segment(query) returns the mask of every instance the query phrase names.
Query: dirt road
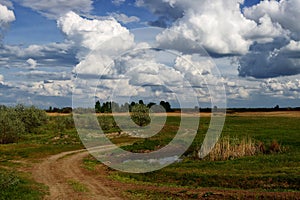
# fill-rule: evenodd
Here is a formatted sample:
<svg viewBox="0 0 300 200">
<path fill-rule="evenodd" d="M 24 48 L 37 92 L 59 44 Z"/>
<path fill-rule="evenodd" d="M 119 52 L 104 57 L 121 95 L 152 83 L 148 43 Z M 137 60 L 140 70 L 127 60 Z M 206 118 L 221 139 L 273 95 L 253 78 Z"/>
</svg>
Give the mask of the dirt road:
<svg viewBox="0 0 300 200">
<path fill-rule="evenodd" d="M 44 199 L 51 200 L 57 200 L 74 199 L 78 200 L 95 199 L 99 200 L 110 199 L 121 199 L 116 193 L 116 192 L 104 183 L 105 181 L 100 179 L 102 177 L 93 176 L 93 174 L 89 174 L 82 166 L 82 161 L 89 153 L 85 150 L 81 150 L 75 151 L 66 152 L 51 156 L 35 166 L 32 171 L 33 176 L 36 181 L 44 184 L 49 187 L 49 193 Z M 102 148 L 104 149 L 111 148 L 110 145 Z M 83 190 L 81 191 L 75 191 L 78 190 Z"/>
</svg>

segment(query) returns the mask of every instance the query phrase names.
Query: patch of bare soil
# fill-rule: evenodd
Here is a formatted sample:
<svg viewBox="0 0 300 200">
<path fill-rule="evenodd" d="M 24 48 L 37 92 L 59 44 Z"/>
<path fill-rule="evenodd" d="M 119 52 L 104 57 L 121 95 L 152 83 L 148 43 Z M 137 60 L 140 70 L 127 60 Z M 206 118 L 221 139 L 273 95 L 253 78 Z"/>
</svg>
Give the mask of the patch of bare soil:
<svg viewBox="0 0 300 200">
<path fill-rule="evenodd" d="M 117 194 L 114 189 L 104 184 L 102 179 L 98 177 L 93 176 L 92 174 L 88 174 L 84 168 L 82 168 L 82 159 L 90 154 L 85 150 L 80 150 L 78 151 L 73 151 L 61 153 L 47 158 L 40 163 L 36 164 L 33 168 L 32 173 L 34 178 L 37 182 L 42 183 L 49 187 L 49 194 L 44 198 L 47 200 L 63 200 L 68 199 L 72 200 L 74 199 L 78 200 L 97 199 L 121 199 Z M 79 192 L 73 189 L 70 182 L 74 182 L 79 184 L 78 188 L 79 187 L 83 187 L 87 190 L 83 192 Z"/>
<path fill-rule="evenodd" d="M 95 199 L 99 200 L 114 199 L 131 199 L 126 195 L 126 191 L 141 190 L 156 192 L 158 192 L 169 198 L 191 199 L 300 199 L 300 192 L 267 192 L 243 190 L 227 190 L 211 188 L 206 188 L 192 189 L 176 187 L 158 186 L 129 183 L 124 183 L 108 178 L 110 171 L 105 165 L 98 165 L 95 171 L 89 171 L 83 168 L 83 159 L 90 154 L 84 150 L 80 150 L 61 153 L 45 159 L 41 162 L 36 164 L 33 168 L 32 173 L 35 180 L 48 186 L 49 188 L 49 193 L 44 199 L 49 200 L 65 199 L 72 200 L 83 200 Z M 74 191 L 70 184 L 70 180 L 77 182 L 85 187 L 86 191 L 82 192 Z M 111 147 L 108 146 L 103 148 L 103 150 Z"/>
</svg>

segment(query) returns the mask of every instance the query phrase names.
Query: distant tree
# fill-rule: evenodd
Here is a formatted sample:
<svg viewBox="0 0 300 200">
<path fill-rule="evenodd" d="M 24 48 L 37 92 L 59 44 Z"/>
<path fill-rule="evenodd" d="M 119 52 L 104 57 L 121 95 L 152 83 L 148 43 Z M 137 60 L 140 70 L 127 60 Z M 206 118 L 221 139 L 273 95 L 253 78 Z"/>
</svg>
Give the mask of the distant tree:
<svg viewBox="0 0 300 200">
<path fill-rule="evenodd" d="M 72 113 L 72 107 L 65 107 L 61 109 L 61 113 Z"/>
<path fill-rule="evenodd" d="M 99 100 L 98 100 L 95 105 L 95 111 L 98 113 L 102 112 L 101 111 L 101 104 Z"/>
<path fill-rule="evenodd" d="M 144 104 L 143 100 L 139 100 L 139 104 L 144 105 Z"/>
<path fill-rule="evenodd" d="M 54 107 L 52 110 L 52 112 L 56 113 L 60 113 L 62 111 L 58 108 Z"/>
<path fill-rule="evenodd" d="M 129 112 L 130 110 L 130 105 L 127 103 L 123 104 L 125 105 L 121 105 L 120 112 Z"/>
<path fill-rule="evenodd" d="M 101 108 L 101 113 L 111 113 L 112 111 L 112 103 L 110 102 L 107 102 L 103 103 L 103 104 Z"/>
<path fill-rule="evenodd" d="M 166 102 L 166 111 L 168 112 L 172 112 L 171 106 L 169 102 Z"/>
<path fill-rule="evenodd" d="M 157 104 L 155 103 L 151 102 L 146 106 L 149 108 L 150 108 L 155 105 Z"/>
<path fill-rule="evenodd" d="M 169 102 L 161 101 L 160 104 L 166 111 L 167 112 L 172 112 L 173 110 L 172 111 L 171 106 Z"/>
<path fill-rule="evenodd" d="M 280 109 L 279 105 L 276 105 L 274 108 L 274 110 L 279 110 Z"/>
<path fill-rule="evenodd" d="M 120 111 L 120 107 L 118 103 L 114 102 L 111 102 L 111 110 L 114 112 L 119 112 Z"/>
<path fill-rule="evenodd" d="M 212 112 L 217 112 L 218 111 L 218 107 L 216 106 L 214 106 Z"/>
</svg>

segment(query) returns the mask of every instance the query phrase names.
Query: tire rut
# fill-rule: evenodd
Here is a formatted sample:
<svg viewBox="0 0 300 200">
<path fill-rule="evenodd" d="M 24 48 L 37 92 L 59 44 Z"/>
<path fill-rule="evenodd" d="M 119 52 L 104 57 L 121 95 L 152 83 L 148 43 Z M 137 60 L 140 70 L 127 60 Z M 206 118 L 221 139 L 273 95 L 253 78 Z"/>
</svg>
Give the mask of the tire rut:
<svg viewBox="0 0 300 200">
<path fill-rule="evenodd" d="M 46 195 L 44 199 L 47 200 L 56 200 L 73 199 L 80 200 L 93 199 L 97 200 L 108 199 L 121 199 L 115 192 L 113 189 L 105 185 L 101 179 L 101 177 L 97 177 L 87 174 L 82 167 L 82 160 L 90 154 L 85 150 L 79 150 L 77 151 L 73 151 L 65 152 L 55 155 L 49 157 L 44 160 L 40 163 L 33 167 L 32 173 L 34 178 L 37 182 L 45 184 L 49 187 L 49 194 Z M 88 190 L 84 192 L 76 192 L 70 185 L 69 181 L 75 181 L 86 188 Z M 106 146 L 96 151 L 104 151 L 113 147 L 110 146 Z"/>
</svg>

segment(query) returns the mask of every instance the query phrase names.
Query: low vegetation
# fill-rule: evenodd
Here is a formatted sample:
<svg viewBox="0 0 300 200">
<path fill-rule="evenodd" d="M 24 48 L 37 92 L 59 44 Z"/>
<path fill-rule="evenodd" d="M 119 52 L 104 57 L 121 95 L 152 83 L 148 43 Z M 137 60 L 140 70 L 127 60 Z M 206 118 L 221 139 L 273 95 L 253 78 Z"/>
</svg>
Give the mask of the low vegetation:
<svg viewBox="0 0 300 200">
<path fill-rule="evenodd" d="M 275 140 L 274 140 L 269 144 L 265 145 L 263 142 L 257 141 L 253 139 L 248 137 L 240 139 L 236 137 L 235 138 L 231 138 L 228 136 L 222 138 L 217 142 L 215 146 L 205 159 L 205 160 L 214 161 L 220 161 L 231 160 L 235 159 L 249 156 L 253 156 L 263 154 L 268 154 L 281 153 L 283 152 L 287 149 L 283 147 Z M 198 158 L 197 156 L 196 159 Z"/>
<path fill-rule="evenodd" d="M 35 130 L 42 125 L 47 122 L 47 116 L 45 112 L 34 107 L 26 107 L 22 105 L 19 105 L 13 108 L 2 106 L 0 106 L 0 144 L 5 144 L 17 142 L 22 135 L 29 133 L 35 133 Z"/>
<path fill-rule="evenodd" d="M 86 186 L 79 182 L 75 180 L 70 179 L 69 181 L 68 179 L 68 183 L 72 188 L 75 192 L 83 193 L 88 192 L 88 188 Z"/>
<path fill-rule="evenodd" d="M 179 200 L 182 196 L 190 199 L 203 197 L 188 193 L 190 189 L 205 187 L 233 189 L 239 190 L 246 189 L 264 191 L 287 191 L 292 192 L 299 191 L 300 173 L 299 165 L 300 161 L 300 127 L 299 118 L 286 117 L 228 116 L 220 139 L 211 153 L 205 158 L 201 160 L 197 159 L 197 153 L 209 126 L 210 117 L 201 117 L 198 133 L 192 145 L 182 157 L 180 162 L 175 163 L 164 169 L 154 172 L 143 174 L 129 174 L 111 170 L 107 171 L 112 179 L 126 183 L 184 188 L 186 192 L 173 196 L 167 192 L 146 191 L 142 189 L 136 190 L 128 190 L 127 194 L 134 199 L 140 197 L 150 199 L 171 197 Z M 28 173 L 20 170 L 38 159 L 62 152 L 83 148 L 75 128 L 72 116 L 57 116 L 45 117 L 44 112 L 32 107 L 23 107 L 15 108 L 1 107 L 0 118 L 1 143 L 0 148 L 0 199 L 41 199 L 47 192 L 47 188 L 34 182 Z M 165 125 L 159 133 L 151 138 L 143 139 L 132 138 L 121 134 L 111 139 L 114 143 L 121 143 L 132 142 L 133 144 L 122 148 L 126 150 L 139 153 L 153 151 L 161 148 L 169 143 L 176 133 L 180 124 L 180 117 L 169 116 Z M 111 115 L 102 115 L 97 118 L 106 134 L 117 133 L 121 131 Z M 97 173 L 99 162 L 91 157 L 84 160 L 86 167 L 93 173 Z M 70 179 L 69 184 L 76 192 L 85 192 L 87 188 Z"/>
<path fill-rule="evenodd" d="M 45 194 L 44 191 L 44 187 L 34 182 L 29 178 L 24 175 L 24 174 L 8 171 L 0 168 L 0 199 L 3 200 L 8 200 L 15 199 L 13 200 L 34 199 L 41 199 L 41 197 Z"/>
</svg>

